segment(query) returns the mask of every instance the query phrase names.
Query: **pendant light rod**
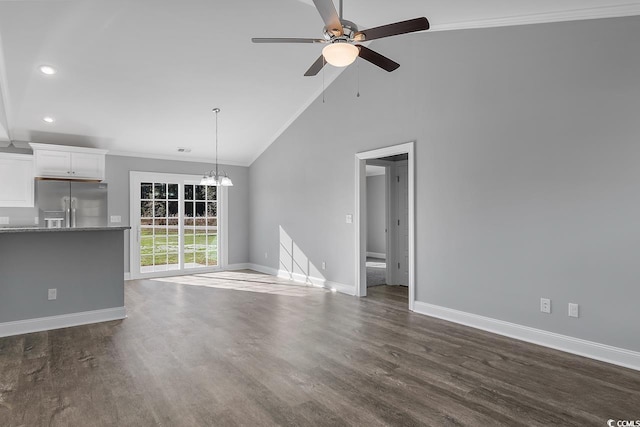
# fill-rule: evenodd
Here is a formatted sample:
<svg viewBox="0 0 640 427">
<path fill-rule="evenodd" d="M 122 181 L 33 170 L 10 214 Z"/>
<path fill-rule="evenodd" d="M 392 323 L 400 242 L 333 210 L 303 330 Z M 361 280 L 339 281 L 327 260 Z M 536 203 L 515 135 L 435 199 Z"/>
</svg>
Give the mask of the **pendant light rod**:
<svg viewBox="0 0 640 427">
<path fill-rule="evenodd" d="M 339 17 L 341 21 L 343 18 L 343 0 L 339 0 Z"/>
<path fill-rule="evenodd" d="M 212 110 L 215 114 L 215 175 L 217 178 L 218 174 L 218 113 L 220 112 L 220 108 L 217 107 Z"/>
<path fill-rule="evenodd" d="M 215 114 L 215 164 L 214 169 L 205 174 L 200 181 L 200 185 L 226 186 L 233 186 L 232 180 L 230 178 L 227 173 L 219 169 L 218 152 L 218 113 L 221 111 L 220 108 L 213 108 L 212 110 Z"/>
</svg>

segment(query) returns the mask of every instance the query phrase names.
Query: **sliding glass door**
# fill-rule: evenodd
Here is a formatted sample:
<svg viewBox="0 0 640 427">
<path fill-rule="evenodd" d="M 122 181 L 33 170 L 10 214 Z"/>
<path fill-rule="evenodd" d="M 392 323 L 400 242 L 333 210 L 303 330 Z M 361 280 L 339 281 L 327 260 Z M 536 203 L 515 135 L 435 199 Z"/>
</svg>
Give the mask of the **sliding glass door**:
<svg viewBox="0 0 640 427">
<path fill-rule="evenodd" d="M 131 277 L 145 277 L 205 271 L 219 268 L 221 264 L 220 235 L 221 230 L 219 216 L 222 194 L 225 190 L 219 191 L 218 187 L 199 185 L 199 177 L 169 174 L 131 172 L 130 182 L 131 222 L 132 227 L 131 240 Z"/>
<path fill-rule="evenodd" d="M 180 270 L 180 259 L 179 242 L 180 238 L 179 223 L 179 184 L 174 182 L 159 182 L 149 181 L 139 183 L 139 200 L 140 210 L 138 247 L 139 251 L 139 272 L 144 273 L 151 273 L 161 271 Z"/>
<path fill-rule="evenodd" d="M 218 265 L 218 227 L 217 204 L 217 187 L 189 184 L 184 184 L 184 215 L 181 220 L 183 224 L 183 242 L 184 265 L 185 269 L 208 267 Z"/>
</svg>

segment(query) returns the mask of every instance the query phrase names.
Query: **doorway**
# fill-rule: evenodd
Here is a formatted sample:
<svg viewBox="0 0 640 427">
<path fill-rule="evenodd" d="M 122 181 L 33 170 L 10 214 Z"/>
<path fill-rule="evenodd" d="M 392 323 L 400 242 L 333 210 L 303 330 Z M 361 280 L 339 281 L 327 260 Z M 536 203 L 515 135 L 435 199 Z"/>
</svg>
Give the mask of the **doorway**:
<svg viewBox="0 0 640 427">
<path fill-rule="evenodd" d="M 130 172 L 130 215 L 132 230 L 130 241 L 130 269 L 132 278 L 157 277 L 219 270 L 224 263 L 226 246 L 223 241 L 226 228 L 224 224 L 224 208 L 226 196 L 226 187 L 200 185 L 200 176 L 159 173 Z"/>
<path fill-rule="evenodd" d="M 387 209 L 389 194 L 389 189 L 387 183 L 387 176 L 390 171 L 386 164 L 382 164 L 374 160 L 366 160 L 366 221 L 367 225 L 366 252 L 366 281 L 368 289 L 377 286 L 389 284 L 387 266 L 387 242 L 388 226 L 387 222 L 388 214 Z"/>
<path fill-rule="evenodd" d="M 381 280 L 381 272 L 372 269 L 384 267 L 384 281 L 386 285 L 406 287 L 407 291 L 398 291 L 408 295 L 408 306 L 412 311 L 415 298 L 415 272 L 414 193 L 414 160 L 413 155 L 414 143 L 412 142 L 356 154 L 356 295 L 367 296 L 367 285 Z M 384 168 L 384 251 L 380 251 L 383 246 L 380 243 L 380 201 L 373 203 L 367 196 L 380 197 L 380 178 L 376 180 L 371 172 L 374 168 Z M 373 194 L 368 185 L 379 189 Z M 370 208 L 376 209 L 378 212 L 370 212 Z M 367 178 L 367 166 L 370 172 Z M 372 270 L 377 279 L 373 279 Z"/>
</svg>

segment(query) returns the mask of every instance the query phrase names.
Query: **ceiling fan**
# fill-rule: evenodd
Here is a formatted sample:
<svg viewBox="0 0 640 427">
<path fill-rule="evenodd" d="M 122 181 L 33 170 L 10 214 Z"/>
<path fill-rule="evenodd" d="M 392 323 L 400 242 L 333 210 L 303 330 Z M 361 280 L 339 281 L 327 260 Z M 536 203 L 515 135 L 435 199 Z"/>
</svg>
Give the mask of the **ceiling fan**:
<svg viewBox="0 0 640 427">
<path fill-rule="evenodd" d="M 339 1 L 339 15 L 332 0 L 313 0 L 315 5 L 325 24 L 324 31 L 324 37 L 320 39 L 302 38 L 252 38 L 252 43 L 317 43 L 326 44 L 322 51 L 322 55 L 318 58 L 306 72 L 304 76 L 314 76 L 328 63 L 337 67 L 345 67 L 354 62 L 358 56 L 389 72 L 396 70 L 400 65 L 394 61 L 362 45 L 353 43 L 366 41 L 429 29 L 429 23 L 426 17 L 422 17 L 394 23 L 360 31 L 355 23 L 342 18 L 342 0 Z"/>
</svg>

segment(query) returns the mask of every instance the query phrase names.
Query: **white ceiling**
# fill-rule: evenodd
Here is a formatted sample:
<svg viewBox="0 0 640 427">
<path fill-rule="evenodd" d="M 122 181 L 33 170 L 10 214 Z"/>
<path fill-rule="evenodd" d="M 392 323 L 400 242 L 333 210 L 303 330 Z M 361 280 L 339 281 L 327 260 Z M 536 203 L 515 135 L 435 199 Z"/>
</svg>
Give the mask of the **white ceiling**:
<svg viewBox="0 0 640 427">
<path fill-rule="evenodd" d="M 24 140 L 104 148 L 116 153 L 138 153 L 150 157 L 200 160 L 211 158 L 214 131 L 212 107 L 219 107 L 220 159 L 226 163 L 249 165 L 322 91 L 322 76 L 303 77 L 303 73 L 320 54 L 321 45 L 257 45 L 250 42 L 250 37 L 320 37 L 323 24 L 311 0 L 251 0 L 233 1 L 191 0 L 17 0 L 0 2 L 0 140 Z M 345 0 L 344 17 L 365 28 L 421 16 L 429 18 L 433 31 L 640 14 L 640 1 L 616 0 L 457 0 Z M 55 76 L 44 76 L 36 68 L 42 64 L 51 64 L 59 70 Z M 324 78 L 328 83 L 339 74 L 339 70 L 330 68 Z M 55 117 L 54 124 L 43 123 L 42 118 L 47 115 Z M 191 153 L 177 153 L 176 147 L 190 147 Z"/>
</svg>

